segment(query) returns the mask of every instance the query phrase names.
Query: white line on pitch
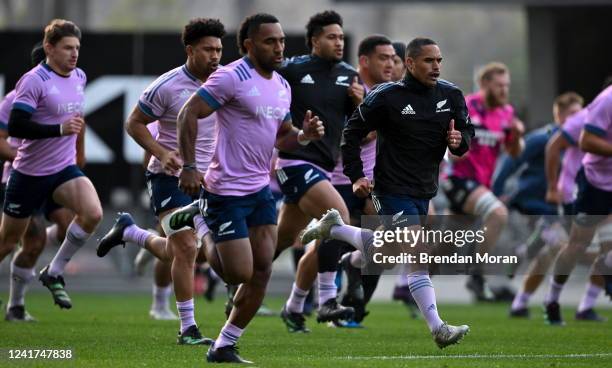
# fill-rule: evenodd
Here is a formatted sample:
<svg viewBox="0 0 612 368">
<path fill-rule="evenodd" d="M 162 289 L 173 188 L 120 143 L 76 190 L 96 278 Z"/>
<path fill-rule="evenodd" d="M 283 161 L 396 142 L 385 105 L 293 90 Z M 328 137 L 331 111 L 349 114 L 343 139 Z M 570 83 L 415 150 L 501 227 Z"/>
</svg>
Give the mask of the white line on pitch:
<svg viewBox="0 0 612 368">
<path fill-rule="evenodd" d="M 429 355 L 385 356 L 354 356 L 338 357 L 335 359 L 344 360 L 422 360 L 453 359 L 539 359 L 560 358 L 560 359 L 591 358 L 612 357 L 612 353 L 587 353 L 583 354 L 537 354 L 533 355 L 525 354 L 477 354 L 455 355 Z"/>
</svg>

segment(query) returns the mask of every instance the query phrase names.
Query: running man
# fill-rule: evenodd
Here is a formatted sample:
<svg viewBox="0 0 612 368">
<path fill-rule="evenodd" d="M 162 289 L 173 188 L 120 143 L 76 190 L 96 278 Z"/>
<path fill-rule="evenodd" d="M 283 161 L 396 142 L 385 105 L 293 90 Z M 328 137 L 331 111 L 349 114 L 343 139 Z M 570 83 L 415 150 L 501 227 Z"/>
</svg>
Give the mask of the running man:
<svg viewBox="0 0 612 368">
<path fill-rule="evenodd" d="M 38 259 L 44 248 L 48 246 L 59 236 L 62 242 L 67 227 L 73 218 L 72 212 L 58 205 L 50 197 L 45 200 L 43 205 L 31 219 L 21 243 L 21 248 L 14 256 L 11 263 L 9 300 L 6 311 L 5 320 L 10 321 L 32 321 L 36 320 L 25 310 L 25 295 L 29 284 L 35 276 L 34 268 Z M 4 203 L 4 192 L 12 167 L 12 163 L 22 140 L 12 137 L 3 136 L 0 140 L 2 149 L 1 159 L 5 160 L 2 176 L 2 195 L 1 202 Z M 7 134 L 7 124 L 15 97 L 14 89 L 6 95 L 0 106 L 0 130 L 3 134 Z M 84 128 L 79 134 L 76 141 L 77 149 L 76 163 L 80 167 L 84 167 Z M 32 67 L 36 66 L 46 58 L 41 41 L 33 49 L 31 55 Z M 54 222 L 55 234 L 46 234 L 44 221 L 41 215 L 45 216 L 48 220 Z"/>
<path fill-rule="evenodd" d="M 247 17 L 241 24 L 238 34 L 238 45 L 244 57 L 218 69 L 184 105 L 178 117 L 178 134 L 180 155 L 184 162 L 179 184 L 182 190 L 191 195 L 199 194 L 202 184 L 205 188 L 201 195 L 201 214 L 193 205 L 174 212 L 163 224 L 166 233 L 170 234 L 186 225 L 193 227 L 200 233 L 201 228 L 209 226 L 215 244 L 205 244 L 208 263 L 227 284 L 240 285 L 233 299 L 234 304 L 229 318 L 206 355 L 209 362 L 248 363 L 237 354 L 236 343 L 261 305 L 272 270 L 272 262 L 276 248 L 276 205 L 269 187 L 269 170 L 274 147 L 284 151 L 291 151 L 323 136 L 324 126 L 310 111 L 306 112 L 301 131 L 293 126 L 290 112 L 291 90 L 286 80 L 277 73 L 283 60 L 285 36 L 276 16 L 260 13 Z M 217 117 L 217 141 L 211 164 L 204 177 L 196 170 L 189 168 L 195 164 L 197 120 L 210 116 L 214 111 Z"/>
<path fill-rule="evenodd" d="M 217 19 L 195 18 L 184 27 L 182 39 L 187 57 L 186 63 L 162 75 L 143 92 L 138 104 L 128 118 L 126 129 L 139 145 L 152 154 L 146 175 L 155 214 L 161 222 L 176 209 L 192 203 L 199 193 L 185 193 L 179 189 L 179 176 L 188 171 L 205 173 L 209 166 L 215 147 L 215 113 L 197 120 L 197 141 L 195 158 L 185 163 L 179 153 L 177 139 L 177 119 L 181 108 L 189 98 L 209 77 L 218 68 L 222 50 L 221 38 L 225 35 L 224 25 Z M 148 249 L 161 260 L 172 262 L 172 278 L 180 320 L 180 333 L 177 344 L 198 345 L 203 344 L 210 345 L 213 341 L 202 336 L 195 321 L 193 291 L 195 264 L 198 248 L 196 237 L 191 229 L 175 232 L 166 239 L 138 227 L 129 214 L 122 214 L 115 225 L 99 244 L 98 255 L 102 257 L 113 247 L 126 242 L 132 242 Z M 158 135 L 154 138 L 146 127 L 155 121 L 159 121 Z"/>
<path fill-rule="evenodd" d="M 409 71 L 403 81 L 382 84 L 373 90 L 350 118 L 343 134 L 342 155 L 345 173 L 351 180 L 355 194 L 362 197 L 366 196 L 372 191 L 372 184 L 363 171 L 363 163 L 360 156 L 361 142 L 372 131 L 377 131 L 377 151 L 372 198 L 381 219 L 387 229 L 406 228 L 410 231 L 421 228 L 422 219 L 426 218 L 430 199 L 437 194 L 439 167 L 447 148 L 456 156 L 462 156 L 468 151 L 474 131 L 470 122 L 462 92 L 452 83 L 439 79 L 442 58 L 440 50 L 433 40 L 425 38 L 417 38 L 408 43 L 406 62 Z M 427 264 L 409 264 L 409 282 L 410 290 L 428 326 L 436 344 L 441 348 L 457 343 L 469 330 L 468 325 L 452 326 L 442 321 L 438 314 L 434 289 L 428 274 Z M 305 243 L 317 238 L 332 238 L 346 241 L 362 252 L 367 262 L 371 264 L 377 251 L 373 245 L 373 231 L 344 225 L 337 210 L 331 210 L 314 226 L 304 232 L 301 242 Z M 396 255 L 400 252 L 427 252 L 426 245 L 419 244 L 414 248 L 404 249 L 396 244 L 388 244 L 380 248 L 383 252 Z"/>
<path fill-rule="evenodd" d="M 345 221 L 349 222 L 349 213 L 341 196 L 333 186 L 330 179 L 338 158 L 342 130 L 346 120 L 363 98 L 364 90 L 358 79 L 357 71 L 342 60 L 344 48 L 343 20 L 339 14 L 333 11 L 325 11 L 314 15 L 308 21 L 306 40 L 312 54 L 295 57 L 285 62 L 280 72 L 291 86 L 292 94 L 291 114 L 299 125 L 308 110 L 320 117 L 325 125 L 326 136 L 320 140 L 292 152 L 280 149 L 277 165 L 277 176 L 284 198 L 279 214 L 277 255 L 295 243 L 301 230 L 314 218 L 318 218 L 331 208 L 337 208 Z M 333 239 L 307 249 L 305 255 L 300 259 L 291 293 L 281 313 L 281 317 L 290 332 L 308 332 L 303 314 L 306 297 L 314 282 L 318 278 L 319 299 L 318 322 L 331 321 L 350 318 L 354 311 L 337 303 L 336 271 L 342 245 Z"/>
<path fill-rule="evenodd" d="M 583 166 L 579 171 L 576 178 L 578 192 L 574 210 L 576 214 L 573 218 L 570 234 L 569 242 L 561 249 L 555 262 L 549 288 L 544 301 L 547 322 L 552 325 L 563 325 L 559 302 L 561 292 L 578 259 L 592 241 L 594 234 L 598 227 L 612 212 L 612 185 L 610 181 L 612 174 L 612 85 L 603 90 L 587 108 L 586 123 L 583 128 L 578 141 L 579 147 L 586 153 L 582 161 Z M 612 274 L 612 251 L 606 249 L 596 264 L 600 269 L 600 274 Z M 605 235 L 604 239 L 608 240 L 609 235 Z"/>
<path fill-rule="evenodd" d="M 23 235 L 34 212 L 51 196 L 56 203 L 73 211 L 75 215 L 67 230 L 66 237 L 52 261 L 41 271 L 39 279 L 51 292 L 54 302 L 62 308 L 72 308 L 72 303 L 64 288 L 63 273 L 66 265 L 77 251 L 85 244 L 102 218 L 102 208 L 93 184 L 81 171 L 76 164 L 76 140 L 84 125 L 83 110 L 86 75 L 77 65 L 79 53 L 81 32 L 73 22 L 55 18 L 45 29 L 43 45 L 47 60 L 36 66 L 22 77 L 17 84 L 15 97 L 8 125 L 9 135 L 23 140 L 17 151 L 6 190 L 3 219 L 0 228 L 0 260 L 12 251 Z"/>
<path fill-rule="evenodd" d="M 372 35 L 363 39 L 358 46 L 359 68 L 359 77 L 363 83 L 366 93 L 379 84 L 391 81 L 393 76 L 395 51 L 391 41 L 386 36 L 378 35 Z M 347 291 L 342 300 L 342 304 L 353 307 L 355 311 L 353 318 L 354 322 L 360 323 L 367 313 L 365 307 L 373 295 L 381 275 L 361 275 L 361 269 L 362 259 L 361 252 L 350 247 L 354 251 L 350 251 L 342 257 L 341 264 L 348 277 L 347 284 Z M 360 197 L 354 193 L 350 179 L 343 172 L 342 158 L 340 157 L 331 178 L 331 182 L 342 197 L 349 211 L 352 223 L 357 226 L 361 226 L 361 215 L 377 215 L 370 196 Z M 364 165 L 364 173 L 372 183 L 374 178 L 374 168 L 376 157 L 376 132 L 372 132 L 362 141 L 361 152 L 361 159 Z"/>
<path fill-rule="evenodd" d="M 522 151 L 524 144 L 522 137 L 524 130 L 523 124 L 514 116 L 514 110 L 508 102 L 510 83 L 510 72 L 503 63 L 490 63 L 481 70 L 478 77 L 480 91 L 466 97 L 466 101 L 471 120 L 475 128 L 476 138 L 468 154 L 459 159 L 451 157 L 452 164 L 450 176 L 443 186 L 444 191 L 449 200 L 451 211 L 456 214 L 474 215 L 481 218 L 487 230 L 485 241 L 477 247 L 480 254 L 491 252 L 507 222 L 508 213 L 506 207 L 490 190 L 492 178 L 497 160 L 502 148 L 512 157 L 517 157 Z M 489 288 L 479 266 L 474 266 L 466 286 L 479 301 L 492 301 L 496 297 Z"/>
</svg>

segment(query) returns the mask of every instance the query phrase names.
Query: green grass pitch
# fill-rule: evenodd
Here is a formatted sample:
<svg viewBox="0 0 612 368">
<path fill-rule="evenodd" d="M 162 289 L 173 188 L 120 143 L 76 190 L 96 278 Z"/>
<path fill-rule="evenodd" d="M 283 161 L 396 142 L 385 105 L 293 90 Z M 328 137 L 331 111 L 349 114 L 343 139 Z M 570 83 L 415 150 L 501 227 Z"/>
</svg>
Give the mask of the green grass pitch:
<svg viewBox="0 0 612 368">
<path fill-rule="evenodd" d="M 289 334 L 278 317 L 256 317 L 239 342 L 241 355 L 262 367 L 565 367 L 612 367 L 612 322 L 603 323 L 575 322 L 572 308 L 564 309 L 566 327 L 552 327 L 544 325 L 539 307 L 532 307 L 532 320 L 509 320 L 506 305 L 439 305 L 442 317 L 451 324 L 465 323 L 471 326 L 471 333 L 458 345 L 439 350 L 433 342 L 423 320 L 412 320 L 402 305 L 389 302 L 372 303 L 363 329 L 333 329 L 309 319 L 310 334 Z M 28 311 L 40 321 L 28 324 L 0 322 L 0 367 L 182 367 L 196 367 L 205 365 L 206 347 L 176 346 L 177 322 L 151 321 L 148 316 L 150 295 L 86 294 L 72 294 L 74 305 L 73 310 L 60 310 L 51 304 L 51 297 L 44 293 L 28 294 Z M 198 297 L 196 304 L 196 318 L 204 335 L 215 338 L 224 322 L 222 297 L 211 304 Z M 31 360 L 9 361 L 7 352 L 8 348 L 31 349 L 50 348 L 59 349 L 72 348 L 74 356 L 73 360 Z M 271 298 L 266 302 L 277 311 L 283 301 L 279 298 Z M 612 320 L 612 309 L 600 309 L 601 314 Z"/>
</svg>

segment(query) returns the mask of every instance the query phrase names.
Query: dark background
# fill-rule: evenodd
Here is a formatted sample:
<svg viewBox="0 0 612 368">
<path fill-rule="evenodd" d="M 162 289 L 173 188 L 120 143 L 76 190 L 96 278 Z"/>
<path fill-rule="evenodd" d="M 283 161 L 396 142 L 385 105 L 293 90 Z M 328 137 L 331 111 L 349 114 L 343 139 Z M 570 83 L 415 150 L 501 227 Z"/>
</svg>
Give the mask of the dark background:
<svg viewBox="0 0 612 368">
<path fill-rule="evenodd" d="M 180 35 L 173 33 L 90 33 L 84 32 L 81 42 L 81 51 L 78 65 L 85 71 L 90 82 L 101 76 L 108 75 L 143 75 L 158 76 L 184 63 L 186 58 Z M 114 151 L 115 161 L 111 164 L 99 164 L 89 163 L 84 170 L 95 185 L 103 203 L 107 203 L 111 192 L 114 188 L 121 187 L 130 189 L 134 203 L 145 186 L 142 166 L 128 163 L 123 156 L 123 98 L 119 97 L 87 116 L 87 125 Z M 42 39 L 42 32 L 0 32 L 0 74 L 4 74 L 6 92 L 11 90 L 21 76 L 30 69 L 30 52 L 34 44 Z M 308 53 L 303 36 L 294 36 L 288 35 L 286 40 L 285 57 Z M 236 35 L 228 35 L 223 40 L 223 51 L 222 64 L 226 64 L 240 57 L 236 43 Z M 347 36 L 345 55 L 350 55 L 350 42 Z"/>
</svg>

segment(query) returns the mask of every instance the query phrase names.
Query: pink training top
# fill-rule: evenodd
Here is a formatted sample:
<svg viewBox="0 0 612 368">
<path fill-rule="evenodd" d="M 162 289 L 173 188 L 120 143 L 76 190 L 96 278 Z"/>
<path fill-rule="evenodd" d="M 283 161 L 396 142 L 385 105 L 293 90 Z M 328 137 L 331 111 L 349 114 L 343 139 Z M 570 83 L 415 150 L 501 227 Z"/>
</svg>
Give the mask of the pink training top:
<svg viewBox="0 0 612 368">
<path fill-rule="evenodd" d="M 177 135 L 177 119 L 180 109 L 189 98 L 203 83 L 188 71 L 185 64 L 164 74 L 155 80 L 141 95 L 138 105 L 141 111 L 147 115 L 158 120 L 159 127 L 156 139 L 160 145 L 169 150 L 178 150 Z M 216 119 L 215 113 L 206 118 L 198 120 L 198 132 L 195 149 L 196 165 L 199 171 L 203 173 L 207 170 L 214 152 L 216 129 L 215 125 Z M 158 158 L 152 155 L 147 169 L 153 173 L 163 173 L 164 171 Z M 178 176 L 181 171 L 177 171 L 171 174 Z"/>
<path fill-rule="evenodd" d="M 466 102 L 470 118 L 475 130 L 475 138 L 473 139 L 469 150 L 460 160 L 453 162 L 451 171 L 451 175 L 465 179 L 471 179 L 489 188 L 497 159 L 500 153 L 502 143 L 507 139 L 507 135 L 506 131 L 510 128 L 514 115 L 514 110 L 509 104 L 492 109 L 486 109 L 483 97 L 481 93 L 476 93 L 471 95 L 466 96 Z"/>
<path fill-rule="evenodd" d="M 282 124 L 291 120 L 290 112 L 291 92 L 289 85 L 277 72 L 273 72 L 271 80 L 264 78 L 255 69 L 249 59 L 245 57 L 215 71 L 197 93 L 217 114 L 217 142 L 213 158 L 205 177 L 208 191 L 218 195 L 243 196 L 257 192 L 269 184 L 269 174 L 272 155 L 278 131 Z"/>
<path fill-rule="evenodd" d="M 7 94 L 0 104 L 0 128 L 7 130 L 8 128 L 8 123 L 10 116 L 10 114 L 15 96 L 16 95 L 15 90 L 13 90 Z M 12 166 L 12 161 L 5 161 L 3 166 L 3 171 L 1 181 L 2 184 L 5 184 L 8 180 Z M 20 145 L 22 140 L 18 138 L 12 137 L 8 137 L 7 142 L 11 148 L 16 150 Z"/>
<path fill-rule="evenodd" d="M 575 180 L 578 172 L 582 165 L 582 161 L 585 153 L 578 148 L 578 143 L 581 132 L 585 124 L 588 111 L 587 107 L 569 117 L 562 126 L 561 133 L 571 145 L 564 151 L 561 171 L 557 183 L 557 187 L 562 196 L 563 203 L 566 204 L 572 203 L 575 199 L 575 191 L 576 187 Z"/>
<path fill-rule="evenodd" d="M 587 122 L 583 129 L 602 138 L 610 144 L 612 144 L 612 85 L 600 93 L 588 107 Z M 590 184 L 604 191 L 612 192 L 612 158 L 591 153 L 586 153 L 582 163 L 584 167 L 586 177 Z"/>
<path fill-rule="evenodd" d="M 363 171 L 366 177 L 373 183 L 373 174 L 376 158 L 376 139 L 372 140 L 361 146 L 361 151 L 360 155 L 363 165 Z M 331 177 L 331 181 L 332 185 L 350 185 L 352 184 L 350 180 L 343 172 L 343 165 L 342 158 L 340 155 Z M 364 84 L 364 88 L 366 95 L 370 90 L 370 88 Z"/>
<path fill-rule="evenodd" d="M 84 99 L 84 90 L 86 83 L 86 75 L 81 69 L 77 68 L 71 72 L 69 76 L 62 76 L 56 73 L 45 63 L 41 63 L 22 76 L 16 87 L 16 94 L 12 109 L 20 109 L 33 114 L 31 120 L 40 124 L 49 125 L 61 124 L 73 117 L 83 115 Z M 13 163 L 13 168 L 23 174 L 35 176 L 44 176 L 56 173 L 71 165 L 76 164 L 76 134 L 66 136 L 34 140 L 24 139 L 18 149 L 16 157 Z"/>
</svg>

